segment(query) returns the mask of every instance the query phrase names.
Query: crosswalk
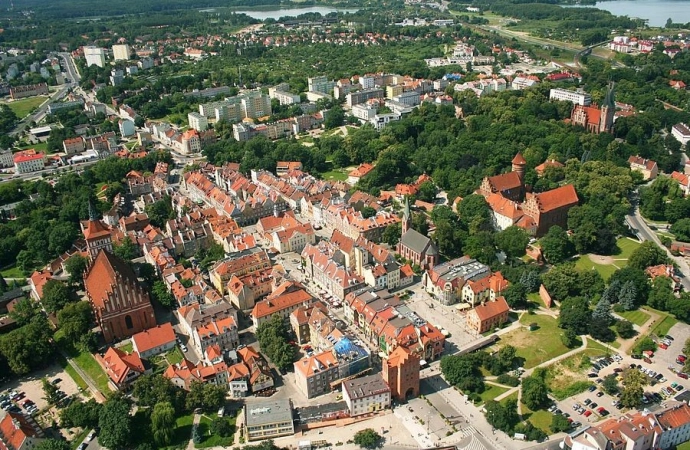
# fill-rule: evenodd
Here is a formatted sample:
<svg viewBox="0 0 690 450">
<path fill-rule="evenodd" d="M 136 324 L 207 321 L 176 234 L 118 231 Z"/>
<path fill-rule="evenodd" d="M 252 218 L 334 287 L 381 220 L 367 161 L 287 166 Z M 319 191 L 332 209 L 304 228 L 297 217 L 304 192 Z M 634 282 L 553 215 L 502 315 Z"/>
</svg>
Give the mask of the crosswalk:
<svg viewBox="0 0 690 450">
<path fill-rule="evenodd" d="M 475 437 L 477 436 L 473 436 L 471 441 L 464 447 L 463 447 L 459 450 L 487 450 L 485 446 Z"/>
<path fill-rule="evenodd" d="M 470 425 L 459 430 L 459 434 L 461 435 L 461 438 L 470 437 L 468 436 L 473 436 L 477 431 L 475 427 Z"/>
</svg>

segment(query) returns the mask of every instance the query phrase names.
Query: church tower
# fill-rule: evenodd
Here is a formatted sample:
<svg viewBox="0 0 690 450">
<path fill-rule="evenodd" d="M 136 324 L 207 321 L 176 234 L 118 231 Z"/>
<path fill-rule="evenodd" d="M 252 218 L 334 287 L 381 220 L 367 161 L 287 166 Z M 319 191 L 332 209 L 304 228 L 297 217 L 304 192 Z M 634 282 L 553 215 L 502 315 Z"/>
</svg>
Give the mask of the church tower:
<svg viewBox="0 0 690 450">
<path fill-rule="evenodd" d="M 604 101 L 602 105 L 601 110 L 599 128 L 599 133 L 606 132 L 611 132 L 613 128 L 615 109 L 614 90 L 615 92 L 615 83 L 611 82 L 608 87 Z"/>
<path fill-rule="evenodd" d="M 405 199 L 405 203 L 402 221 L 401 225 L 402 231 L 402 235 L 404 235 L 411 227 L 411 216 L 408 197 L 406 195 Z"/>
<path fill-rule="evenodd" d="M 111 252 L 113 251 L 111 234 L 105 224 L 100 220 L 96 211 L 92 203 L 89 200 L 89 220 L 83 227 L 83 232 L 85 239 L 90 260 L 94 261 L 101 249 Z"/>
<path fill-rule="evenodd" d="M 524 177 L 527 163 L 523 156 L 518 152 L 512 161 L 512 171 L 515 172 L 519 176 L 520 180 L 524 182 Z"/>
</svg>

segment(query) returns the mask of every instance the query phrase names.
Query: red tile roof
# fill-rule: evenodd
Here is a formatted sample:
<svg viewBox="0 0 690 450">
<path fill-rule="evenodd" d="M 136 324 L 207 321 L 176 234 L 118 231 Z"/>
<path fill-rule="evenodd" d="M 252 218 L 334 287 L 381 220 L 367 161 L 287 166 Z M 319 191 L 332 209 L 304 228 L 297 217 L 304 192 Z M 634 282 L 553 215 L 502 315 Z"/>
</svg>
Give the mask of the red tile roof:
<svg viewBox="0 0 690 450">
<path fill-rule="evenodd" d="M 153 349 L 175 341 L 175 334 L 171 324 L 169 323 L 164 323 L 153 328 L 143 331 L 132 336 L 132 339 L 135 345 L 135 348 L 138 353 L 146 352 Z"/>
<path fill-rule="evenodd" d="M 362 163 L 355 169 L 348 174 L 349 177 L 356 177 L 354 178 L 362 177 L 369 173 L 370 171 L 374 169 L 374 166 L 368 163 Z"/>
<path fill-rule="evenodd" d="M 514 164 L 518 164 L 522 165 L 527 164 L 527 162 L 520 152 L 518 152 L 511 162 Z"/>
<path fill-rule="evenodd" d="M 630 165 L 641 166 L 648 170 L 652 170 L 656 165 L 657 164 L 655 161 L 646 159 L 639 156 L 630 156 L 628 161 Z"/>
<path fill-rule="evenodd" d="M 494 189 L 495 192 L 501 192 L 508 191 L 514 189 L 520 188 L 522 185 L 522 181 L 517 173 L 512 171 L 507 173 L 494 176 L 488 178 L 489 182 Z"/>
<path fill-rule="evenodd" d="M 308 292 L 302 289 L 300 289 L 295 291 L 286 293 L 282 295 L 257 302 L 252 311 L 252 317 L 257 318 L 266 317 L 283 310 L 302 303 L 306 303 L 312 300 L 313 298 Z"/>
<path fill-rule="evenodd" d="M 87 240 L 99 238 L 110 235 L 110 231 L 107 228 L 104 223 L 99 220 L 89 220 L 84 230 L 83 234 Z"/>
<path fill-rule="evenodd" d="M 24 415 L 8 412 L 0 423 L 0 450 L 12 450 L 21 448 L 27 437 L 36 437 L 37 433 Z"/>
<path fill-rule="evenodd" d="M 18 152 L 13 155 L 13 160 L 15 163 L 19 163 L 36 160 L 43 159 L 45 156 L 45 154 L 41 152 L 37 152 L 31 148 L 30 150 L 22 151 Z"/>
<path fill-rule="evenodd" d="M 507 303 L 503 297 L 499 297 L 494 301 L 489 301 L 485 303 L 474 308 L 474 310 L 477 315 L 482 322 L 488 320 L 501 314 L 509 312 L 509 307 Z"/>
<path fill-rule="evenodd" d="M 87 272 L 85 280 L 85 288 L 94 304 L 98 308 L 104 308 L 109 295 L 118 281 L 118 276 L 124 279 L 130 280 L 132 284 L 138 284 L 137 278 L 129 265 L 119 258 L 102 249 Z"/>
<path fill-rule="evenodd" d="M 120 385 L 126 378 L 130 371 L 135 371 L 143 374 L 145 369 L 141 360 L 137 353 L 128 354 L 116 348 L 110 347 L 102 358 L 105 365 L 106 372 L 110 378 L 116 385 Z"/>
<path fill-rule="evenodd" d="M 657 416 L 660 424 L 666 429 L 671 428 L 678 428 L 689 423 L 690 423 L 690 408 L 687 404 L 683 404 L 677 408 L 666 411 L 662 413 Z"/>
<path fill-rule="evenodd" d="M 52 275 L 49 271 L 45 270 L 40 272 L 36 270 L 31 276 L 31 281 L 35 288 L 36 292 L 39 297 L 39 299 L 43 297 L 43 289 L 47 281 L 52 280 Z"/>
<path fill-rule="evenodd" d="M 577 194 L 573 185 L 571 183 L 552 190 L 533 195 L 539 205 L 539 209 L 542 213 L 557 209 L 564 206 L 572 205 L 576 205 L 579 201 Z"/>
</svg>

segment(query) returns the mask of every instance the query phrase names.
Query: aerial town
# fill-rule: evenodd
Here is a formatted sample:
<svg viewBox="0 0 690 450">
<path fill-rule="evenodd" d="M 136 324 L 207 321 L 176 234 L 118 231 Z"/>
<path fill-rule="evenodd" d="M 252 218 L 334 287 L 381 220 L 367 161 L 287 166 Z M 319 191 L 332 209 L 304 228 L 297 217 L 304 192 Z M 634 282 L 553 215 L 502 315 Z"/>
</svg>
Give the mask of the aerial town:
<svg viewBox="0 0 690 450">
<path fill-rule="evenodd" d="M 167 3 L 168 12 L 127 0 L 117 7 L 101 2 L 97 18 L 77 0 L 29 0 L 0 14 L 0 450 L 296 449 L 619 450 L 690 449 L 690 160 L 685 152 L 690 138 L 690 23 L 621 16 L 589 6 L 580 10 L 599 26 L 583 24 L 576 9 L 538 3 L 522 10 L 511 0 L 492 0 L 486 3 L 357 1 L 251 8 L 252 2 Z"/>
</svg>

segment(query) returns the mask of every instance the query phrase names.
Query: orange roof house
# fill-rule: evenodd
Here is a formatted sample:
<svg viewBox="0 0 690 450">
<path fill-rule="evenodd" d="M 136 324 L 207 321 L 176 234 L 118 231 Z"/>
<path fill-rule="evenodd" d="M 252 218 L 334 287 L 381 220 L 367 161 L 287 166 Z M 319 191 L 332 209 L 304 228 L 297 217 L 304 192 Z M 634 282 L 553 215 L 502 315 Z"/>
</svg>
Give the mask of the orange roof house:
<svg viewBox="0 0 690 450">
<path fill-rule="evenodd" d="M 365 176 L 374 169 L 374 165 L 367 163 L 362 163 L 355 169 L 349 172 L 347 180 L 349 184 L 353 185 L 357 183 L 361 178 Z"/>
<path fill-rule="evenodd" d="M 145 372 L 145 368 L 141 359 L 137 353 L 128 354 L 116 348 L 110 347 L 102 358 L 97 358 L 103 367 L 111 382 L 119 389 L 127 388 L 134 380 Z"/>
<path fill-rule="evenodd" d="M 499 297 L 492 301 L 488 301 L 470 310 L 467 314 L 467 325 L 478 334 L 494 329 L 504 323 L 508 320 L 509 306 L 503 297 Z"/>
<path fill-rule="evenodd" d="M 44 437 L 43 431 L 31 417 L 23 414 L 8 412 L 0 422 L 0 450 L 29 450 L 35 447 Z"/>
<path fill-rule="evenodd" d="M 134 351 L 142 358 L 147 358 L 170 350 L 175 346 L 176 340 L 175 334 L 171 323 L 165 323 L 136 334 L 132 337 L 133 347 Z"/>
</svg>

